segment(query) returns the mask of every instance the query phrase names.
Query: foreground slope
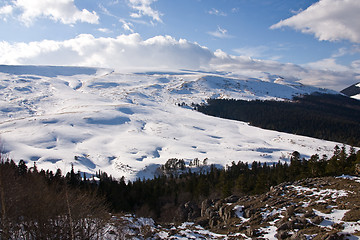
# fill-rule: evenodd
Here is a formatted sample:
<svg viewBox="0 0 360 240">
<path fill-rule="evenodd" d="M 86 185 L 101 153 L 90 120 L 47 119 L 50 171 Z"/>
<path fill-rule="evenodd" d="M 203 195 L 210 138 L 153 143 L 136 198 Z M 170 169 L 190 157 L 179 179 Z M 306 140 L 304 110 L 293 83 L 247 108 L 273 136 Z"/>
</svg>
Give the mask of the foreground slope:
<svg viewBox="0 0 360 240">
<path fill-rule="evenodd" d="M 214 200 L 206 199 L 197 209 L 202 216 L 178 225 L 171 224 L 165 225 L 156 225 L 152 219 L 142 218 L 135 218 L 129 215 L 113 219 L 121 222 L 120 228 L 113 225 L 113 231 L 106 236 L 110 239 L 116 239 L 118 231 L 131 237 L 136 237 L 140 239 L 147 239 L 151 238 L 162 239 L 269 239 L 311 239 L 315 240 L 332 239 L 360 239 L 359 198 L 360 179 L 357 177 L 343 176 L 338 178 L 330 177 L 305 179 L 290 183 L 284 183 L 274 187 L 268 192 L 260 195 L 239 197 L 233 196 L 223 199 Z"/>
<path fill-rule="evenodd" d="M 210 73 L 186 71 L 169 72 L 119 73 L 105 69 L 60 67 L 12 66 L 0 66 L 0 134 L 3 147 L 14 160 L 23 159 L 31 164 L 35 161 L 39 168 L 68 171 L 72 163 L 76 169 L 88 173 L 93 173 L 99 170 L 105 171 L 117 177 L 124 176 L 128 179 L 134 179 L 138 177 L 152 177 L 156 168 L 171 158 L 184 158 L 187 162 L 194 158 L 208 158 L 208 163 L 224 166 L 234 161 L 251 161 L 275 162 L 288 159 L 289 154 L 296 150 L 308 157 L 313 154 L 330 154 L 336 143 L 256 128 L 245 123 L 211 117 L 178 105 L 204 102 L 208 98 L 263 99 L 289 99 L 293 96 L 315 92 L 333 93 L 332 91 L 305 86 L 295 83 L 288 83 L 281 77 L 267 80 L 233 77 L 224 73 Z"/>
</svg>

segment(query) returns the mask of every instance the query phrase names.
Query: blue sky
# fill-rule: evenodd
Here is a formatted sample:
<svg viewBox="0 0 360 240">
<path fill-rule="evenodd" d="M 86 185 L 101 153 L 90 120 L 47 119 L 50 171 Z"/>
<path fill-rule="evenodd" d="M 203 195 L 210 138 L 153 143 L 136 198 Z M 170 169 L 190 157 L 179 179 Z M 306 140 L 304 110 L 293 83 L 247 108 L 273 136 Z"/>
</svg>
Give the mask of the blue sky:
<svg viewBox="0 0 360 240">
<path fill-rule="evenodd" d="M 303 83 L 332 88 L 337 90 L 350 84 L 360 81 L 360 0 L 169 0 L 5 0 L 1 0 L 0 8 L 0 64 L 86 65 L 93 66 L 119 68 L 123 66 L 130 68 L 148 67 L 206 69 L 220 70 L 243 69 L 242 74 L 253 74 L 264 77 L 267 73 L 285 75 Z"/>
</svg>

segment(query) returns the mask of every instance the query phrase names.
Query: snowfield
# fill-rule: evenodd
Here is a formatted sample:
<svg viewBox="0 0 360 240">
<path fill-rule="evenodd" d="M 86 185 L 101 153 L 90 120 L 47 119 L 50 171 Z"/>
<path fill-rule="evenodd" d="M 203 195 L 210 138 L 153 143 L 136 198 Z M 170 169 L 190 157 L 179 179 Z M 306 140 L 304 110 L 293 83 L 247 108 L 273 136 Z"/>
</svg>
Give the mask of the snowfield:
<svg viewBox="0 0 360 240">
<path fill-rule="evenodd" d="M 0 65 L 0 134 L 2 147 L 9 157 L 17 161 L 23 159 L 31 165 L 35 162 L 39 168 L 55 170 L 59 167 L 63 172 L 68 171 L 73 163 L 75 170 L 91 174 L 99 170 L 104 171 L 116 177 L 125 176 L 128 180 L 153 177 L 155 169 L 170 158 L 181 158 L 188 162 L 195 158 L 203 159 L 208 158 L 208 164 L 224 165 L 239 161 L 249 162 L 258 161 L 270 163 L 288 159 L 290 154 L 296 150 L 306 157 L 316 153 L 331 155 L 334 147 L 337 143 L 261 129 L 250 126 L 246 123 L 216 118 L 199 113 L 186 106 L 180 107 L 179 104 L 203 103 L 208 98 L 263 99 L 291 100 L 292 96 L 316 92 L 336 93 L 332 91 L 306 86 L 296 83 L 290 83 L 280 77 L 265 79 L 255 79 L 232 75 L 228 73 L 210 73 L 189 71 L 120 73 L 107 69 L 69 67 L 11 66 Z"/>
<path fill-rule="evenodd" d="M 360 94 L 358 94 L 353 96 L 352 97 L 352 98 L 360 100 Z"/>
</svg>

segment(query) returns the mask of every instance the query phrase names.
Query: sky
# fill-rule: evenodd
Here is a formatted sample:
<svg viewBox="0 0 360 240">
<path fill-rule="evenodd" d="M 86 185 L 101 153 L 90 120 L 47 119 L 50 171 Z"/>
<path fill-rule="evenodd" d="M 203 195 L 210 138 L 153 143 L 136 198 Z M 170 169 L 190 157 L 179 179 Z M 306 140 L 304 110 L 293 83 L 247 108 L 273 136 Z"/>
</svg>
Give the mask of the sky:
<svg viewBox="0 0 360 240">
<path fill-rule="evenodd" d="M 269 79 L 280 76 L 290 80 L 321 87 L 339 90 L 360 81 L 360 0 L 161 0 L 0 0 L 0 64 L 63 65 L 113 68 L 118 70 L 133 69 L 185 69 L 209 71 L 225 71 L 265 79 Z"/>
</svg>

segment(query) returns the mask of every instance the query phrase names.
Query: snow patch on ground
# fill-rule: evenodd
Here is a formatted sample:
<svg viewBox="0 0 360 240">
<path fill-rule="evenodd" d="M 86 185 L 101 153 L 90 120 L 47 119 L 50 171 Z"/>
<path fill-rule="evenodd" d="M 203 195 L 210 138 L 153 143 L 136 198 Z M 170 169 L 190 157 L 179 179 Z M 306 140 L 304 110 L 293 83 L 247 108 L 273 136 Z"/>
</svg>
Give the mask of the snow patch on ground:
<svg viewBox="0 0 360 240">
<path fill-rule="evenodd" d="M 340 223 L 346 212 L 350 211 L 348 210 L 340 210 L 336 209 L 332 210 L 330 214 L 323 213 L 320 211 L 314 209 L 315 214 L 324 218 L 324 219 L 320 224 L 320 226 L 331 228 L 335 223 Z"/>
<path fill-rule="evenodd" d="M 360 177 L 347 175 L 343 175 L 336 178 L 338 178 L 347 179 L 355 181 L 359 183 L 360 183 Z"/>
<path fill-rule="evenodd" d="M 358 95 L 351 96 L 352 98 L 360 100 L 360 94 L 356 94 Z"/>
<path fill-rule="evenodd" d="M 343 197 L 348 195 L 349 191 L 344 190 L 328 189 L 322 189 L 320 190 L 316 188 L 311 188 L 299 186 L 293 186 L 293 187 L 297 192 L 305 194 L 307 197 L 312 198 L 310 197 L 315 197 L 319 198 L 318 202 L 319 201 L 323 200 L 325 198 L 329 198 L 336 199 L 340 197 Z"/>
</svg>

